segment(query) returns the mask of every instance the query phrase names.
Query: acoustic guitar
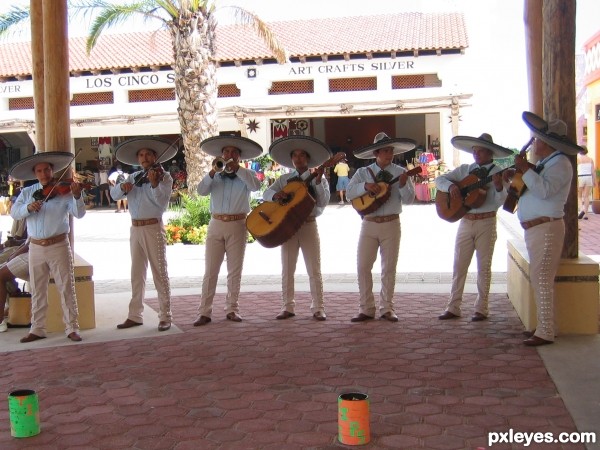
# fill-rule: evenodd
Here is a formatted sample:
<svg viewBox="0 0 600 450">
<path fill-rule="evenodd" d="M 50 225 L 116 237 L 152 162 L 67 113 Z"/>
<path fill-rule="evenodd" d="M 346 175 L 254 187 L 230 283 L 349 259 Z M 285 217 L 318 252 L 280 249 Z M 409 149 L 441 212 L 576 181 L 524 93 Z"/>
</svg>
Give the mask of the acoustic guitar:
<svg viewBox="0 0 600 450">
<path fill-rule="evenodd" d="M 391 188 L 390 186 L 399 180 L 399 176 L 388 182 L 381 181 L 377 183 L 380 187 L 380 192 L 376 195 L 370 192 L 368 192 L 352 200 L 352 206 L 362 217 L 375 211 L 387 201 L 391 194 Z M 421 173 L 423 167 L 419 166 L 405 172 L 409 176 L 413 176 Z"/>
<path fill-rule="evenodd" d="M 513 213 L 516 211 L 518 202 L 521 197 L 527 188 L 522 179 L 523 173 L 519 170 L 517 170 L 512 178 L 511 183 L 507 191 L 508 193 L 507 197 L 503 205 L 503 209 L 509 213 Z M 525 157 L 527 150 L 535 138 L 533 136 L 518 154 L 522 157 Z M 528 163 L 529 167 L 533 169 L 536 167 L 533 163 Z"/>
<path fill-rule="evenodd" d="M 435 200 L 437 213 L 440 218 L 452 223 L 457 221 L 463 217 L 469 210 L 480 207 L 486 201 L 487 191 L 484 187 L 492 180 L 493 175 L 500 174 L 509 168 L 506 168 L 481 180 L 474 174 L 469 175 L 456 184 L 460 190 L 460 197 L 453 199 L 448 192 L 437 191 Z"/>
<path fill-rule="evenodd" d="M 292 237 L 304 223 L 314 208 L 316 201 L 310 194 L 308 188 L 311 182 L 317 175 L 315 170 L 305 181 L 292 181 L 286 184 L 282 190 L 286 195 L 283 200 L 263 202 L 253 209 L 246 219 L 246 228 L 259 243 L 268 248 L 278 247 Z M 339 152 L 322 164 L 319 169 L 333 166 L 346 157 L 345 153 Z"/>
</svg>

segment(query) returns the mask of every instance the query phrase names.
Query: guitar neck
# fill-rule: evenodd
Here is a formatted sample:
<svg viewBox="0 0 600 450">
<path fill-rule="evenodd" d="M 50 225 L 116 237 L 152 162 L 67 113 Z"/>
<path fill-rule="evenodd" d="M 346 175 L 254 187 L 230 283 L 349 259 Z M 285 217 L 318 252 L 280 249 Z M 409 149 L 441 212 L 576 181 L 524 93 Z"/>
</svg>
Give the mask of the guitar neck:
<svg viewBox="0 0 600 450">
<path fill-rule="evenodd" d="M 314 170 L 304 182 L 305 182 L 308 186 L 317 175 L 318 171 L 327 167 L 331 167 L 333 165 L 338 163 L 342 159 L 346 157 L 345 153 L 341 152 L 337 153 Z"/>
<path fill-rule="evenodd" d="M 422 172 L 422 168 L 419 166 L 405 172 L 407 176 L 413 176 L 418 174 Z M 397 176 L 387 183 L 389 185 L 391 185 L 398 181 L 402 174 L 398 176 Z"/>
<path fill-rule="evenodd" d="M 505 170 L 510 169 L 515 167 L 516 166 L 512 165 L 506 168 L 505 168 L 500 171 L 488 176 L 485 178 L 479 180 L 479 181 L 467 186 L 460 191 L 465 195 L 474 190 L 477 189 L 481 188 L 488 184 L 492 179 L 494 175 L 498 174 L 502 174 Z"/>
</svg>

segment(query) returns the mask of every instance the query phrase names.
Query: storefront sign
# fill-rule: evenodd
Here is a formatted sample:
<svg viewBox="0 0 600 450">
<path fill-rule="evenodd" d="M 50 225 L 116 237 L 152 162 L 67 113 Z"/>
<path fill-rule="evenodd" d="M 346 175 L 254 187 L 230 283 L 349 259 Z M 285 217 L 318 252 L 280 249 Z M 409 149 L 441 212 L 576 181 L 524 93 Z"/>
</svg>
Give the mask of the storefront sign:
<svg viewBox="0 0 600 450">
<path fill-rule="evenodd" d="M 407 61 L 386 61 L 382 62 L 348 63 L 333 64 L 303 65 L 292 66 L 288 75 L 303 75 L 326 74 L 344 74 L 376 72 L 398 70 L 415 70 L 415 62 L 411 60 Z"/>
<path fill-rule="evenodd" d="M 138 73 L 117 75 L 95 76 L 82 78 L 84 81 L 84 89 L 95 90 L 105 88 L 124 88 L 128 89 L 145 88 L 152 88 L 163 87 L 174 84 L 175 73 L 171 71 L 166 72 Z"/>
</svg>

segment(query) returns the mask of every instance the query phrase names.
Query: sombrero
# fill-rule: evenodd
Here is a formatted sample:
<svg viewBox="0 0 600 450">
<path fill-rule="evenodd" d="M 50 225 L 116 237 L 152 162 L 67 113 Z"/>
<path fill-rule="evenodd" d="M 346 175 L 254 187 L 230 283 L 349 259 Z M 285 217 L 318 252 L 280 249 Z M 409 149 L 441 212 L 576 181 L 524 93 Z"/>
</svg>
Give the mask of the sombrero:
<svg viewBox="0 0 600 450">
<path fill-rule="evenodd" d="M 536 138 L 538 138 L 556 150 L 569 155 L 577 155 L 577 153 L 584 151 L 584 148 L 571 141 L 567 136 L 567 126 L 565 122 L 558 119 L 554 119 L 549 122 L 534 114 L 526 111 L 522 115 L 524 122 L 530 129 Z"/>
<path fill-rule="evenodd" d="M 325 143 L 313 137 L 297 135 L 281 138 L 273 142 L 269 149 L 269 153 L 272 159 L 283 166 L 290 168 L 294 168 L 291 155 L 294 150 L 303 150 L 309 155 L 308 168 L 314 168 L 319 166 L 333 155 Z"/>
<path fill-rule="evenodd" d="M 452 145 L 458 149 L 471 153 L 472 153 L 474 147 L 482 147 L 491 151 L 496 158 L 501 158 L 514 155 L 514 153 L 509 149 L 500 146 L 494 143 L 491 135 L 487 133 L 483 133 L 478 138 L 467 136 L 463 136 L 459 135 L 452 138 L 451 141 Z"/>
<path fill-rule="evenodd" d="M 405 138 L 397 138 L 393 139 L 389 137 L 384 132 L 380 132 L 375 136 L 373 144 L 370 145 L 358 150 L 354 154 L 354 156 L 360 159 L 367 159 L 376 158 L 375 151 L 381 149 L 381 148 L 392 147 L 394 155 L 401 154 L 412 150 L 416 148 L 416 143 L 414 140 Z"/>
<path fill-rule="evenodd" d="M 142 149 L 149 149 L 155 151 L 157 158 L 157 163 L 162 163 L 171 159 L 177 154 L 178 148 L 171 142 L 161 138 L 145 136 L 147 137 L 137 137 L 123 142 L 116 147 L 115 152 L 116 159 L 123 163 L 134 166 L 139 164 L 137 154 Z"/>
<path fill-rule="evenodd" d="M 234 147 L 240 150 L 240 155 L 241 159 L 247 160 L 255 158 L 261 155 L 263 151 L 262 147 L 254 141 L 248 138 L 237 136 L 213 136 L 202 141 L 200 145 L 200 149 L 211 156 L 216 157 L 222 157 L 222 149 L 226 147 Z"/>
<path fill-rule="evenodd" d="M 54 151 L 52 152 L 39 152 L 31 156 L 25 158 L 15 163 L 9 170 L 9 175 L 18 180 L 26 181 L 27 180 L 33 180 L 37 178 L 34 173 L 33 170 L 36 164 L 45 163 L 51 164 L 55 173 L 69 166 L 75 156 L 71 152 Z"/>
</svg>

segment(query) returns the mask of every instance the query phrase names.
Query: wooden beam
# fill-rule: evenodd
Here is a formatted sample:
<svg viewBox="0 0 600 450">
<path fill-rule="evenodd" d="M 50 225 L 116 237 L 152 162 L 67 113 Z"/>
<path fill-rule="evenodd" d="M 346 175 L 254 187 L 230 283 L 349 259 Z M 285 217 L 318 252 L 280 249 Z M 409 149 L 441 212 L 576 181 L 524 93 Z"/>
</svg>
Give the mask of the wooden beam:
<svg viewBox="0 0 600 450">
<path fill-rule="evenodd" d="M 30 0 L 31 39 L 32 57 L 32 76 L 33 80 L 35 125 L 33 142 L 37 150 L 41 151 L 45 145 L 44 93 L 44 63 L 43 30 L 43 13 L 42 2 L 38 0 Z"/>
<path fill-rule="evenodd" d="M 69 49 L 67 19 L 67 0 L 42 0 L 43 8 L 44 89 L 45 133 L 45 151 L 70 151 L 71 147 L 70 136 L 70 119 L 69 63 Z"/>
<path fill-rule="evenodd" d="M 542 79 L 544 119 L 549 120 L 558 118 L 566 123 L 569 140 L 577 143 L 576 134 L 575 89 L 575 50 L 576 6 L 575 0 L 544 0 L 542 6 L 543 29 L 542 50 Z M 573 175 L 569 196 L 565 205 L 565 223 L 566 229 L 562 255 L 563 258 L 578 258 L 578 222 L 577 167 L 576 156 L 569 156 L 573 169 Z"/>
</svg>

